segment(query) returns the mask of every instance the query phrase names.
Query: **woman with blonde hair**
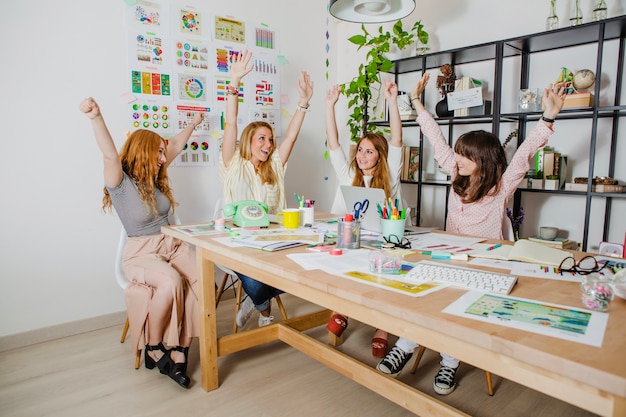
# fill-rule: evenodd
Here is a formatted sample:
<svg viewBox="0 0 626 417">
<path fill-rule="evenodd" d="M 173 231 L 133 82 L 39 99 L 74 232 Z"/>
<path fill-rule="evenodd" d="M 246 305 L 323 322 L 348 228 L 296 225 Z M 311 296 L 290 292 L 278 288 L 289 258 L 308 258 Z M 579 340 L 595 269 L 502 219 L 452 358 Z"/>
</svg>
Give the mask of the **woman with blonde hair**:
<svg viewBox="0 0 626 417">
<path fill-rule="evenodd" d="M 284 180 L 287 163 L 297 139 L 313 93 L 313 85 L 308 74 L 302 70 L 297 85 L 299 96 L 296 111 L 292 117 L 281 143 L 277 146 L 272 126 L 265 122 L 252 122 L 244 128 L 238 146 L 237 141 L 237 127 L 240 80 L 254 69 L 250 64 L 252 52 L 244 51 L 234 56 L 230 70 L 231 80 L 227 88 L 224 136 L 220 158 L 220 176 L 223 186 L 223 200 L 225 204 L 246 200 L 254 200 L 267 204 L 270 213 L 278 213 L 286 207 Z M 236 319 L 238 327 L 244 326 L 256 308 L 260 313 L 258 323 L 259 327 L 269 325 L 274 320 L 271 314 L 271 299 L 281 292 L 242 274 L 237 274 L 248 297 L 244 299 Z"/>
<path fill-rule="evenodd" d="M 190 378 L 186 375 L 188 352 L 192 337 L 198 336 L 197 285 L 197 274 L 194 250 L 184 242 L 161 233 L 161 227 L 169 225 L 168 215 L 172 207 L 176 205 L 167 173 L 167 167 L 182 150 L 194 129 L 204 119 L 201 113 L 196 114 L 191 122 L 167 143 L 160 135 L 147 130 L 137 130 L 128 137 L 119 154 L 98 106 L 93 97 L 81 101 L 79 108 L 91 121 L 96 141 L 102 153 L 104 161 L 104 186 L 103 210 L 115 210 L 128 236 L 123 253 L 124 272 L 131 282 L 125 292 L 127 307 L 134 347 L 137 351 L 145 343 L 144 359 L 146 368 L 151 369 L 156 367 L 186 389 L 190 385 Z"/>
</svg>

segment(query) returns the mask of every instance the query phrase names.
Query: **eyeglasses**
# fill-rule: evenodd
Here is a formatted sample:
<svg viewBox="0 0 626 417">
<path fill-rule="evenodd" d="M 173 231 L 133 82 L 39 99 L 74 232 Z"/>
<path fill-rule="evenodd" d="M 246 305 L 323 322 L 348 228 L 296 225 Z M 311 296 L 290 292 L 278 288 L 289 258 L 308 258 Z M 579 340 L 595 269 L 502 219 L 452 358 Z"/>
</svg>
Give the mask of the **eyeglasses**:
<svg viewBox="0 0 626 417">
<path fill-rule="evenodd" d="M 396 235 L 391 234 L 387 237 L 382 236 L 386 243 L 394 244 L 394 248 L 410 249 L 411 247 L 411 243 L 408 239 L 404 237 L 400 238 Z"/>
<path fill-rule="evenodd" d="M 606 265 L 606 263 L 599 264 L 595 257 L 589 255 L 584 257 L 578 261 L 573 257 L 567 257 L 563 259 L 558 268 L 558 273 L 567 272 L 576 273 L 582 275 L 587 275 L 592 273 L 601 271 Z"/>
</svg>

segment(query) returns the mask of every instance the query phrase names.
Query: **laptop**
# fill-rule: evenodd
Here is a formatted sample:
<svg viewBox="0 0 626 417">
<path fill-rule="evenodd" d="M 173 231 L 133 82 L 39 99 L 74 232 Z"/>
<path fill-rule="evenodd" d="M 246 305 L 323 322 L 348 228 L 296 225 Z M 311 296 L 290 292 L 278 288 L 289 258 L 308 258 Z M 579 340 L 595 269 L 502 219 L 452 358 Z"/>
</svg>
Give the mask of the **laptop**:
<svg viewBox="0 0 626 417">
<path fill-rule="evenodd" d="M 340 186 L 342 196 L 346 207 L 346 213 L 352 213 L 355 203 L 364 201 L 365 199 L 369 199 L 369 206 L 366 212 L 361 215 L 361 228 L 376 233 L 381 233 L 382 229 L 380 220 L 380 216 L 377 210 L 377 205 L 379 202 L 382 206 L 386 200 L 386 197 L 383 189 L 377 188 L 358 187 L 345 185 Z M 431 232 L 433 228 L 410 226 L 405 226 L 404 236 Z"/>
</svg>

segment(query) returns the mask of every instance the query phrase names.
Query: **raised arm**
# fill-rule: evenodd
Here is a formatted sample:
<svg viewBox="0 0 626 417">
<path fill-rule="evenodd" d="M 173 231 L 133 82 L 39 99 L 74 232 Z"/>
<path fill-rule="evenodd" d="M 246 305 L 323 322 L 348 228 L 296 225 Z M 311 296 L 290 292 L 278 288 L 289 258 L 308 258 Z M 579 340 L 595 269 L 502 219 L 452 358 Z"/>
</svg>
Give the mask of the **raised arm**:
<svg viewBox="0 0 626 417">
<path fill-rule="evenodd" d="M 233 57 L 233 61 L 230 68 L 230 83 L 227 88 L 226 101 L 226 108 L 224 134 L 222 146 L 222 158 L 226 166 L 229 165 L 236 149 L 236 144 L 238 132 L 237 129 L 238 107 L 238 92 L 240 81 L 243 77 L 252 71 L 253 67 L 249 65 L 252 54 L 250 51 L 244 51 Z"/>
<path fill-rule="evenodd" d="M 93 130 L 97 144 L 101 151 L 103 156 L 104 166 L 104 179 L 106 184 L 110 186 L 116 186 L 121 182 L 122 176 L 122 167 L 118 152 L 115 146 L 114 142 L 106 125 L 97 103 L 92 97 L 84 99 L 80 104 L 79 108 L 91 121 Z"/>
<path fill-rule="evenodd" d="M 326 133 L 328 146 L 330 150 L 334 150 L 340 147 L 338 136 L 338 132 L 335 113 L 335 106 L 338 100 L 340 93 L 340 87 L 334 84 L 328 92 L 326 98 L 325 110 L 326 116 L 325 115 L 326 123 Z"/>
<path fill-rule="evenodd" d="M 429 81 L 430 75 L 427 71 L 422 77 L 416 84 L 411 94 L 410 99 L 418 115 L 426 111 L 425 107 L 421 101 L 421 97 L 424 90 Z"/>
<path fill-rule="evenodd" d="M 299 97 L 297 109 L 292 117 L 287 129 L 285 136 L 278 149 L 279 154 L 284 165 L 288 160 L 299 133 L 304 120 L 305 115 L 309 107 L 309 102 L 313 94 L 313 84 L 308 73 L 302 70 L 297 85 Z"/>
<path fill-rule="evenodd" d="M 196 112 L 193 117 L 192 121 L 188 123 L 186 127 L 174 137 L 168 141 L 167 152 L 167 160 L 165 166 L 169 166 L 174 159 L 178 156 L 183 149 L 186 143 L 187 143 L 195 128 L 197 126 L 202 122 L 204 116 L 203 112 Z"/>
<path fill-rule="evenodd" d="M 398 89 L 397 84 L 388 79 L 383 81 L 382 85 L 384 94 L 388 104 L 389 114 L 389 119 L 391 134 L 391 145 L 397 147 L 402 147 L 402 124 L 397 103 Z"/>
</svg>

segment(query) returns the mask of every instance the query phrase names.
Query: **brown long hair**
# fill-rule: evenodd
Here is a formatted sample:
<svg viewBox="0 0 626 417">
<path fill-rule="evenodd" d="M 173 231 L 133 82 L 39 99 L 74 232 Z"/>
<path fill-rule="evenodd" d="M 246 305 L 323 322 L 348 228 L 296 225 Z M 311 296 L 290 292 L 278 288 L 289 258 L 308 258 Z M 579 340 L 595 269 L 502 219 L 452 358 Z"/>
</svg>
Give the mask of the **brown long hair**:
<svg viewBox="0 0 626 417">
<path fill-rule="evenodd" d="M 132 133 L 124 144 L 120 152 L 120 158 L 122 166 L 122 170 L 133 179 L 138 186 L 143 201 L 146 206 L 150 208 L 157 214 L 156 200 L 154 194 L 155 188 L 161 191 L 169 200 L 173 208 L 177 204 L 173 197 L 173 193 L 170 187 L 165 164 L 159 169 L 156 163 L 160 147 L 166 144 L 164 139 L 157 134 L 149 130 L 139 129 Z M 103 210 L 111 210 L 112 206 L 110 195 L 106 187 L 104 187 L 103 206 Z M 164 151 L 167 152 L 167 146 Z"/>
<path fill-rule="evenodd" d="M 388 143 L 385 137 L 379 134 L 371 132 L 368 132 L 358 141 L 355 154 L 351 162 L 351 169 L 353 169 L 355 173 L 352 185 L 365 187 L 364 175 L 358 166 L 357 159 L 358 150 L 363 140 L 369 140 L 377 151 L 379 156 L 377 164 L 374 169 L 372 181 L 370 185 L 371 188 L 380 188 L 384 190 L 387 198 L 391 197 L 391 189 L 389 169 L 387 164 L 388 148 Z"/>
<path fill-rule="evenodd" d="M 459 137 L 454 147 L 455 153 L 465 157 L 476 163 L 476 172 L 469 176 L 463 176 L 457 175 L 452 183 L 453 191 L 461 196 L 463 203 L 470 203 L 478 201 L 487 195 L 491 194 L 495 195 L 499 192 L 501 178 L 508 165 L 506 159 L 505 153 L 498 137 L 492 133 L 482 130 L 478 130 L 465 133 Z"/>
<path fill-rule="evenodd" d="M 253 136 L 258 128 L 265 127 L 269 129 L 271 133 L 271 137 L 270 139 L 273 145 L 272 149 L 269 154 L 267 160 L 261 162 L 258 169 L 258 174 L 264 183 L 274 185 L 277 181 L 277 177 L 272 168 L 272 155 L 276 148 L 275 137 L 273 127 L 269 123 L 261 121 L 256 121 L 248 124 L 243 130 L 241 135 L 239 149 L 241 157 L 245 160 L 249 160 L 252 157 L 251 146 Z"/>
</svg>

